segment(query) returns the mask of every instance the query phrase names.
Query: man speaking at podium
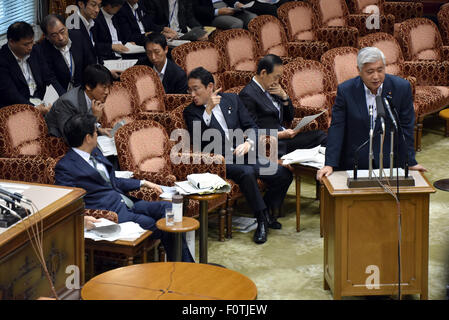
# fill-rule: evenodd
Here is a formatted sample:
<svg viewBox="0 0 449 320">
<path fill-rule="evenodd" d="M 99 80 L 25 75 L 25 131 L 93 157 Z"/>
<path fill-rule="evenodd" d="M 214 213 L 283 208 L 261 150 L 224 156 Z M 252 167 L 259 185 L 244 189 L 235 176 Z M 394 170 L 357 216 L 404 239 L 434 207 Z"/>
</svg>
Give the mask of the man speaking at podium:
<svg viewBox="0 0 449 320">
<path fill-rule="evenodd" d="M 325 166 L 317 172 L 317 179 L 331 175 L 333 171 L 354 169 L 354 160 L 358 162 L 358 169 L 368 169 L 369 159 L 369 144 L 362 145 L 369 139 L 370 125 L 373 126 L 374 135 L 373 140 L 373 149 L 374 155 L 373 168 L 379 168 L 380 122 L 377 117 L 376 96 L 387 99 L 396 118 L 400 134 L 395 134 L 395 140 L 399 144 L 398 149 L 394 148 L 399 166 L 403 166 L 407 161 L 410 170 L 427 171 L 424 167 L 418 164 L 415 159 L 414 140 L 414 128 L 415 118 L 411 86 L 408 81 L 399 77 L 385 73 L 385 57 L 380 49 L 373 47 L 366 47 L 359 51 L 357 59 L 358 76 L 342 83 L 338 86 L 336 99 L 332 111 L 332 118 L 331 125 L 328 131 L 328 138 L 325 161 Z M 391 123 L 390 119 L 385 119 L 386 129 L 386 135 L 383 149 L 389 152 L 384 152 L 384 167 L 389 167 L 389 159 Z M 373 110 L 373 120 L 371 124 L 369 112 L 371 105 Z"/>
</svg>

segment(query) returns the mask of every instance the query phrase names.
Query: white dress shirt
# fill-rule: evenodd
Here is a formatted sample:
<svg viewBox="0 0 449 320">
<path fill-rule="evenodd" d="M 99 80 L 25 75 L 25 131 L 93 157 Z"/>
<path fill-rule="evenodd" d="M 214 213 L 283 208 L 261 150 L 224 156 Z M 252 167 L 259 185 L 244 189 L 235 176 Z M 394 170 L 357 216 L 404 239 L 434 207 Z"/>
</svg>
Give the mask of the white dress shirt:
<svg viewBox="0 0 449 320">
<path fill-rule="evenodd" d="M 177 32 L 179 32 L 181 31 L 179 26 L 178 15 L 178 9 L 179 7 L 178 0 L 169 0 L 169 27 Z"/>
<path fill-rule="evenodd" d="M 118 34 L 116 29 L 112 21 L 113 15 L 108 14 L 102 7 L 101 10 L 105 19 L 107 26 L 109 30 L 112 41 L 112 44 L 122 44 L 122 43 L 118 38 Z M 118 53 L 114 51 L 115 56 L 117 57 L 121 57 L 122 56 Z"/>
<path fill-rule="evenodd" d="M 132 6 L 127 2 L 131 9 L 135 17 L 141 32 L 141 34 L 145 34 L 145 29 L 143 25 L 143 24 L 139 18 L 138 13 L 137 15 L 137 10 L 139 6 L 138 3 L 137 3 Z"/>
<path fill-rule="evenodd" d="M 165 63 L 160 73 L 159 71 L 158 71 L 155 66 L 153 66 L 153 70 L 157 73 L 159 77 L 161 82 L 163 81 L 166 70 L 167 64 L 168 64 L 168 60 L 166 57 L 165 62 Z"/>
<path fill-rule="evenodd" d="M 88 33 L 91 40 L 93 46 L 95 46 L 95 44 L 92 33 L 91 32 L 92 27 L 94 26 L 95 22 L 94 20 L 87 21 L 86 18 L 81 15 L 79 11 L 77 13 L 84 25 Z"/>
<path fill-rule="evenodd" d="M 62 48 L 54 46 L 61 54 L 69 70 L 70 74 L 70 82 L 67 91 L 73 88 L 73 83 L 72 81 L 74 76 L 75 70 L 75 66 L 73 58 L 70 50 L 71 48 L 72 43 L 70 38 L 69 37 L 68 44 L 64 47 Z"/>
<path fill-rule="evenodd" d="M 91 166 L 95 169 L 95 167 L 93 161 L 90 160 L 91 154 L 77 148 L 72 148 L 74 152 L 76 152 L 81 157 Z M 105 175 L 109 178 L 110 178 L 109 174 L 104 164 L 100 162 L 97 161 L 97 169 L 100 170 L 105 173 Z"/>
<path fill-rule="evenodd" d="M 34 96 L 37 86 L 33 75 L 30 67 L 27 61 L 30 56 L 30 55 L 25 56 L 23 59 L 18 58 L 11 49 L 8 44 L 8 46 L 11 52 L 15 58 L 18 64 L 27 83 L 31 97 Z"/>
<path fill-rule="evenodd" d="M 383 82 L 380 87 L 378 89 L 376 94 L 372 94 L 370 89 L 367 88 L 365 84 L 364 85 L 365 93 L 366 103 L 368 110 L 368 116 L 369 114 L 369 107 L 370 105 L 373 106 L 373 116 L 374 122 L 377 117 L 376 97 L 376 96 L 380 96 L 382 94 Z"/>
<path fill-rule="evenodd" d="M 208 127 L 209 126 L 210 126 L 211 119 L 213 114 L 225 133 L 227 139 L 229 140 L 229 130 L 223 114 L 221 108 L 219 104 L 217 104 L 212 110 L 212 114 L 208 114 L 206 110 L 205 109 L 203 115 L 203 119 Z M 207 107 L 206 104 L 205 107 Z"/>
</svg>

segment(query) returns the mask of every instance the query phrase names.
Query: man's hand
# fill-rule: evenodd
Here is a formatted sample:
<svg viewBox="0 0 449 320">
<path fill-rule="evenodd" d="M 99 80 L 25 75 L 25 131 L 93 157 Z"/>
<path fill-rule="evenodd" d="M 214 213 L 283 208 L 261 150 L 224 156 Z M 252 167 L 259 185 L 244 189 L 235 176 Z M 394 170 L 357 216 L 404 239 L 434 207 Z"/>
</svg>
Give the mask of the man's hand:
<svg viewBox="0 0 449 320">
<path fill-rule="evenodd" d="M 112 44 L 112 50 L 116 52 L 123 53 L 127 52 L 128 51 L 130 50 L 124 45 L 122 44 Z"/>
<path fill-rule="evenodd" d="M 112 76 L 114 80 L 119 80 L 120 76 L 122 72 L 121 70 L 110 70 Z"/>
<path fill-rule="evenodd" d="M 91 216 L 84 216 L 84 228 L 88 230 L 95 228 L 94 222 L 95 223 L 100 222 L 100 220 L 95 218 Z"/>
<path fill-rule="evenodd" d="M 234 4 L 235 8 L 242 9 L 244 5 L 244 4 L 238 1 Z"/>
<path fill-rule="evenodd" d="M 144 180 L 143 181 L 142 187 L 152 188 L 153 189 L 159 193 L 157 194 L 162 194 L 163 192 L 163 191 L 160 186 L 154 183 Z"/>
<path fill-rule="evenodd" d="M 112 138 L 112 133 L 111 135 L 112 128 L 101 128 L 101 127 L 97 129 L 100 134 L 100 135 L 104 135 L 109 137 Z"/>
<path fill-rule="evenodd" d="M 281 98 L 282 100 L 286 100 L 288 97 L 288 96 L 279 83 L 276 83 L 266 90 L 270 93 L 270 94 L 275 95 Z"/>
<path fill-rule="evenodd" d="M 323 168 L 317 171 L 316 179 L 320 181 L 321 181 L 323 176 L 327 176 L 326 177 L 330 176 L 333 172 L 333 167 L 329 166 L 324 166 Z"/>
<path fill-rule="evenodd" d="M 234 151 L 233 155 L 234 154 L 239 157 L 244 155 L 249 152 L 250 148 L 251 148 L 251 144 L 247 141 L 242 144 L 238 145 Z"/>
<path fill-rule="evenodd" d="M 233 15 L 235 11 L 233 8 L 226 7 L 218 9 L 218 15 Z"/>
<path fill-rule="evenodd" d="M 295 137 L 298 132 L 292 129 L 285 129 L 287 130 L 279 131 L 278 132 L 278 139 L 290 139 Z"/>
<path fill-rule="evenodd" d="M 210 115 L 214 107 L 219 104 L 221 100 L 221 96 L 218 95 L 218 92 L 222 91 L 220 87 L 219 89 L 215 90 L 210 97 L 207 103 L 206 110 L 206 112 Z"/>
<path fill-rule="evenodd" d="M 417 165 L 409 167 L 410 170 L 413 170 L 423 172 L 427 172 L 428 170 L 426 168 L 419 164 L 417 164 Z"/>
<path fill-rule="evenodd" d="M 96 120 L 100 119 L 103 113 L 104 105 L 101 101 L 97 100 L 93 100 L 92 103 L 92 111 L 93 115 L 98 119 Z"/>
<path fill-rule="evenodd" d="M 43 115 L 47 114 L 50 110 L 52 106 L 51 104 L 47 105 L 46 105 L 43 103 L 35 107 L 36 108 L 40 111 L 42 115 Z"/>
<path fill-rule="evenodd" d="M 174 30 L 168 27 L 164 27 L 163 31 L 161 32 L 168 40 L 171 39 L 176 39 L 178 36 L 177 32 Z"/>
</svg>

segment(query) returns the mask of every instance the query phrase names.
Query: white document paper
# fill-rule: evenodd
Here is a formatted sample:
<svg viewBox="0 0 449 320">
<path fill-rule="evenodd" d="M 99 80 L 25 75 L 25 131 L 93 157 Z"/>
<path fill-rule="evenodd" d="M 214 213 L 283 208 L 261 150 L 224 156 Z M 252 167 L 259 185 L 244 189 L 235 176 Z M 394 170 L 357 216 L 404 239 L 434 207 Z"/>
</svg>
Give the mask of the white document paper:
<svg viewBox="0 0 449 320">
<path fill-rule="evenodd" d="M 299 163 L 300 164 L 320 168 L 324 167 L 325 157 L 325 148 L 321 147 L 322 146 L 318 146 L 310 149 L 298 149 L 283 156 L 281 158 L 286 165 Z"/>
<path fill-rule="evenodd" d="M 125 46 L 126 47 L 130 50 L 126 52 L 121 53 L 124 54 L 134 54 L 145 53 L 145 48 L 142 46 L 135 45 L 130 43 L 126 43 Z"/>
<path fill-rule="evenodd" d="M 192 41 L 186 40 L 180 40 L 172 39 L 167 41 L 167 45 L 170 47 L 176 47 L 186 43 L 190 43 Z"/>
<path fill-rule="evenodd" d="M 138 60 L 136 59 L 131 59 L 127 60 L 104 60 L 104 66 L 109 70 L 115 70 L 124 71 L 129 68 L 135 65 Z"/>
<path fill-rule="evenodd" d="M 251 8 L 254 4 L 255 1 L 252 1 L 248 3 L 243 5 L 241 8 L 243 9 L 246 8 Z"/>
<path fill-rule="evenodd" d="M 177 191 L 176 187 L 172 187 L 159 185 L 160 186 L 163 192 L 159 197 L 162 199 L 169 200 L 171 200 L 173 196 L 174 195 L 178 192 Z"/>
<path fill-rule="evenodd" d="M 96 241 L 106 240 L 107 241 L 126 240 L 131 241 L 135 240 L 141 236 L 146 231 L 137 224 L 138 223 L 132 222 L 125 222 L 120 224 L 119 223 L 120 228 L 120 232 L 110 237 L 102 237 L 97 235 L 94 231 L 96 229 L 90 230 L 86 230 L 84 233 L 85 237 Z M 94 223 L 95 226 L 102 227 L 115 225 L 115 223 L 106 219 L 102 218 L 100 223 Z"/>
<path fill-rule="evenodd" d="M 115 171 L 115 176 L 119 178 L 128 178 L 128 179 L 133 177 L 133 172 L 129 171 Z"/>
<path fill-rule="evenodd" d="M 323 110 L 323 111 L 317 114 L 309 116 L 307 116 L 301 119 L 301 120 L 293 130 L 296 131 L 300 130 L 302 128 L 308 124 L 312 121 L 314 120 L 325 112 L 325 110 Z"/>
<path fill-rule="evenodd" d="M 51 104 L 52 105 L 59 97 L 58 93 L 52 85 L 48 85 L 46 89 L 45 95 L 43 99 L 44 103 L 47 105 Z"/>
<path fill-rule="evenodd" d="M 98 148 L 102 151 L 103 155 L 106 156 L 117 155 L 117 151 L 114 139 L 107 136 L 98 136 L 97 140 L 97 144 Z"/>
<path fill-rule="evenodd" d="M 358 170 L 357 173 L 357 177 L 360 178 L 368 178 L 369 176 L 369 170 Z M 383 173 L 383 177 L 390 177 L 390 169 L 388 168 L 384 168 Z M 353 170 L 347 170 L 347 173 L 349 178 L 353 178 L 354 174 Z M 405 173 L 404 169 L 400 168 L 399 169 L 399 177 L 404 177 Z M 374 169 L 373 172 L 373 177 L 379 177 L 379 169 Z M 396 177 L 396 168 L 394 168 L 393 171 L 393 177 Z"/>
</svg>

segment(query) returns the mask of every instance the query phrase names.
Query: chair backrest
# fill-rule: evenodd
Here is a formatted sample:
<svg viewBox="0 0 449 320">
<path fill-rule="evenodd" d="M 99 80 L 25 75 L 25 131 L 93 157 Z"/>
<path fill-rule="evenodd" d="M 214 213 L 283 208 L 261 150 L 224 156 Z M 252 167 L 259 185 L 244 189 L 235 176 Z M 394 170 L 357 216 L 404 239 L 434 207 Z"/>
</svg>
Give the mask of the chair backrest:
<svg viewBox="0 0 449 320">
<path fill-rule="evenodd" d="M 349 14 L 349 11 L 345 1 L 343 0 L 309 0 L 313 7 L 317 15 L 318 21 L 320 27 L 338 27 L 347 26 L 347 22 L 346 18 Z"/>
<path fill-rule="evenodd" d="M 28 105 L 17 104 L 4 107 L 0 109 L 0 156 L 9 158 L 27 155 L 28 156 L 35 156 L 50 157 L 49 146 L 47 137 L 48 133 L 47 126 L 43 117 L 39 111 L 35 107 Z"/>
<path fill-rule="evenodd" d="M 404 57 L 406 61 L 423 60 L 440 61 L 442 58 L 442 40 L 438 29 L 434 22 L 429 19 L 423 18 L 413 18 L 405 21 L 401 23 L 397 31 L 397 39 L 403 51 Z"/>
<path fill-rule="evenodd" d="M 365 36 L 359 39 L 359 48 L 370 47 L 377 47 L 384 53 L 386 62 L 386 73 L 387 73 L 403 77 L 403 64 L 404 60 L 403 56 L 402 51 L 397 41 L 394 36 L 386 33 L 373 33 Z"/>
<path fill-rule="evenodd" d="M 351 13 L 359 14 L 364 13 L 369 13 L 373 11 L 371 10 L 375 5 L 378 9 L 379 14 L 384 14 L 384 6 L 385 0 L 349 0 L 347 4 Z"/>
<path fill-rule="evenodd" d="M 302 2 L 286 2 L 279 7 L 277 11 L 279 20 L 282 22 L 287 32 L 287 37 L 289 41 L 308 41 L 317 40 L 316 30 L 318 26 L 317 18 L 310 3 Z"/>
<path fill-rule="evenodd" d="M 358 76 L 359 73 L 357 69 L 357 59 L 358 49 L 351 47 L 341 47 L 337 48 L 333 48 L 322 55 L 321 59 L 321 63 L 334 75 L 335 87 L 339 84 L 354 77 Z"/>
<path fill-rule="evenodd" d="M 257 67 L 257 46 L 256 41 L 253 36 L 248 30 L 240 29 L 232 29 L 223 31 L 216 35 L 214 41 L 223 56 L 225 64 L 225 71 L 230 71 L 234 70 L 241 71 L 256 71 Z"/>
<path fill-rule="evenodd" d="M 141 65 L 133 66 L 124 71 L 121 76 L 121 79 L 129 82 L 135 87 L 136 105 L 138 112 L 150 111 L 157 112 L 161 112 L 165 111 L 165 106 L 163 98 L 165 93 L 159 77 L 153 69 L 147 66 Z"/>
<path fill-rule="evenodd" d="M 103 114 L 100 120 L 103 127 L 107 128 L 111 128 L 118 122 L 124 119 L 126 123 L 130 122 L 134 120 L 134 115 L 136 111 L 136 97 L 134 93 L 135 88 L 128 80 L 123 80 L 119 82 L 114 82 L 109 94 L 105 101 L 104 105 Z"/>
<path fill-rule="evenodd" d="M 254 36 L 258 45 L 259 51 L 259 56 L 264 56 L 268 54 L 275 54 L 281 57 L 287 56 L 288 54 L 287 49 L 285 45 L 287 43 L 287 39 L 284 28 L 282 24 L 276 17 L 269 15 L 261 15 L 253 19 L 252 19 L 248 25 L 248 29 Z"/>
<path fill-rule="evenodd" d="M 444 45 L 449 45 L 449 2 L 441 7 L 437 15 L 442 38 Z"/>
<path fill-rule="evenodd" d="M 292 100 L 297 101 L 303 106 L 320 107 L 326 104 L 326 98 L 325 93 L 335 90 L 332 77 L 329 72 L 320 62 L 313 60 L 304 60 L 300 61 L 295 61 L 285 65 L 283 75 L 281 79 L 281 85 L 286 89 L 288 94 Z"/>
<path fill-rule="evenodd" d="M 115 140 L 120 167 L 121 169 L 135 172 L 137 171 L 156 172 L 169 175 L 172 170 L 169 154 L 171 145 L 169 142 L 169 138 L 165 129 L 161 124 L 151 120 L 136 120 L 123 126 L 116 131 Z"/>
</svg>

